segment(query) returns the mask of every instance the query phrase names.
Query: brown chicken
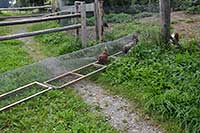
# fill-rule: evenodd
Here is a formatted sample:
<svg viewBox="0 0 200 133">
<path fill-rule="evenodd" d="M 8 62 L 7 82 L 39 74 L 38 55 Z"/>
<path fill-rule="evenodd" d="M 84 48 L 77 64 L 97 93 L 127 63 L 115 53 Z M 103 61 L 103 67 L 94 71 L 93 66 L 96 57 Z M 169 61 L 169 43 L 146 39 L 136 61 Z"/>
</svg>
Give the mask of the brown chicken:
<svg viewBox="0 0 200 133">
<path fill-rule="evenodd" d="M 132 47 L 136 44 L 138 43 L 139 39 L 139 33 L 134 33 L 132 37 L 132 42 L 129 43 L 124 46 L 122 52 L 123 50 L 123 53 L 127 54 Z"/>
<path fill-rule="evenodd" d="M 108 49 L 109 48 L 105 47 L 105 50 L 99 55 L 96 63 L 98 64 L 102 64 L 103 65 L 107 64 L 109 60 L 108 53 Z"/>
</svg>

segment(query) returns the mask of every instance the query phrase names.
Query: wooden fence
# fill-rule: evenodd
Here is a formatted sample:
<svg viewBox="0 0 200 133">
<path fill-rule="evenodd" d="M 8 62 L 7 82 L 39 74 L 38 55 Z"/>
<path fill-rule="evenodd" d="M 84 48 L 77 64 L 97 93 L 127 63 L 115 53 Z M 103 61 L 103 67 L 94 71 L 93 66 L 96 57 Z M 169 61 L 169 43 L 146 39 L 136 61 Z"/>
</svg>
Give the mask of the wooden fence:
<svg viewBox="0 0 200 133">
<path fill-rule="evenodd" d="M 93 3 L 89 3 L 85 4 L 85 11 L 88 12 L 92 12 L 94 13 L 95 21 L 95 27 L 96 35 L 96 39 L 102 41 L 103 39 L 104 30 L 103 25 L 103 18 L 104 14 L 103 5 L 103 0 L 94 0 L 94 2 Z M 56 6 L 55 4 L 54 7 L 58 8 L 61 12 L 70 13 L 79 13 L 81 10 L 80 1 L 75 1 L 75 4 L 70 6 L 68 5 L 67 7 L 64 3 L 64 0 L 57 0 Z M 77 32 L 78 34 L 78 31 Z"/>
<path fill-rule="evenodd" d="M 14 39 L 28 37 L 33 36 L 50 33 L 57 32 L 65 31 L 68 30 L 72 30 L 81 28 L 82 33 L 81 35 L 82 45 L 84 48 L 87 47 L 87 37 L 86 20 L 86 15 L 85 4 L 84 2 L 80 2 L 80 5 L 81 9 L 80 13 L 77 13 L 65 15 L 47 16 L 40 17 L 29 19 L 18 20 L 10 21 L 4 21 L 0 22 L 0 26 L 10 26 L 15 25 L 26 24 L 42 22 L 56 20 L 66 19 L 73 18 L 81 18 L 81 23 L 77 24 L 74 24 L 67 26 L 56 28 L 49 29 L 37 31 L 24 33 L 16 34 L 12 35 L 0 36 L 0 41 L 2 41 Z"/>
<path fill-rule="evenodd" d="M 85 4 L 85 2 L 75 1 L 75 4 L 71 6 L 65 6 L 65 5 L 61 3 L 58 7 L 60 11 L 42 15 L 43 14 L 35 15 L 38 17 L 33 17 L 30 19 L 26 19 L 11 21 L 6 21 L 0 22 L 0 26 L 8 26 L 26 24 L 42 22 L 56 20 L 68 19 L 73 18 L 81 19 L 81 23 L 77 24 L 73 24 L 73 25 L 56 28 L 31 32 L 4 36 L 0 36 L 0 41 L 28 37 L 33 36 L 50 33 L 54 32 L 58 32 L 68 30 L 76 29 L 76 33 L 78 37 L 79 35 L 79 30 L 81 27 L 81 35 L 82 45 L 84 48 L 87 47 L 87 34 L 86 17 L 86 13 L 89 12 L 94 12 L 95 20 L 96 38 L 101 41 L 103 40 L 103 4 L 102 0 L 95 0 L 95 2 L 93 3 Z M 23 10 L 40 9 L 57 7 L 58 6 L 52 4 L 52 5 L 43 6 L 31 7 L 10 8 L 0 8 L 0 11 L 11 10 Z M 15 16 L 12 18 L 21 18 L 24 16 Z M 60 15 L 62 14 L 66 14 L 67 12 L 67 15 Z M 59 1 L 64 1 L 62 0 L 56 0 Z M 32 15 L 28 16 L 31 17 L 31 16 Z"/>
<path fill-rule="evenodd" d="M 14 8 L 16 7 L 10 8 L 0 8 L 0 11 L 10 11 L 23 10 L 28 10 L 41 9 L 51 9 L 52 7 L 52 5 L 44 5 L 46 6 L 41 6 L 27 7 L 20 7 Z"/>
</svg>

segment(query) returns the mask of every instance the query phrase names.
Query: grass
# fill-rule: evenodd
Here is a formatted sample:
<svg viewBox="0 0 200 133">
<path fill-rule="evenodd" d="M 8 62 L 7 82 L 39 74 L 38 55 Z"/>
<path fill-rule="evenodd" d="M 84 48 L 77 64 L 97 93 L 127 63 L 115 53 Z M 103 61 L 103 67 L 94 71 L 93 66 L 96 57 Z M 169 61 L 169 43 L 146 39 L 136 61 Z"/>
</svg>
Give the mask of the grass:
<svg viewBox="0 0 200 133">
<path fill-rule="evenodd" d="M 144 32 L 149 29 L 152 28 L 150 29 L 154 29 L 158 31 L 160 30 L 158 30 L 158 26 L 155 22 L 154 24 L 152 23 L 142 23 L 137 21 L 133 21 L 133 22 L 118 24 L 114 24 L 111 31 L 107 31 L 105 34 L 105 41 L 109 41 L 117 39 L 121 37 L 125 36 L 134 32 L 138 32 L 140 33 Z"/>
<path fill-rule="evenodd" d="M 0 44 L 0 73 L 5 72 L 9 70 L 10 70 L 21 67 L 22 66 L 32 63 L 32 62 L 25 50 L 22 48 L 24 44 L 23 43 L 23 42 L 16 40 L 12 40 L 10 41 L 1 41 Z M 0 27 L 0 36 L 6 35 L 10 33 L 12 31 L 10 27 Z"/>
<path fill-rule="evenodd" d="M 68 53 L 81 49 L 81 44 L 80 40 L 73 36 L 73 35 L 62 32 L 56 32 L 58 33 L 53 33 L 41 35 L 34 37 L 37 42 L 40 43 L 40 48 L 43 53 L 47 56 L 56 56 Z M 46 22 L 37 24 L 33 24 L 30 28 L 31 31 L 44 30 L 42 29 L 54 28 L 59 27 L 59 26 L 56 21 L 52 21 L 54 22 Z"/>
<path fill-rule="evenodd" d="M 25 103 L 19 105 L 11 110 L 4 112 L 0 112 L 0 131 L 5 133 L 16 132 L 59 132 L 57 133 L 64 132 L 83 132 L 87 133 L 92 132 L 99 132 L 97 133 L 103 132 L 112 133 L 117 131 L 111 127 L 102 115 L 99 113 L 92 112 L 89 106 L 82 101 L 80 97 L 76 96 L 75 92 L 70 89 L 65 89 L 63 90 L 54 90 L 43 95 L 35 98 Z"/>
<path fill-rule="evenodd" d="M 197 47 L 195 41 L 187 42 L 184 44 L 182 49 L 178 49 L 174 47 L 162 44 L 158 35 L 159 32 L 155 28 L 145 32 L 141 32 L 142 36 L 139 44 L 127 55 L 120 58 L 115 61 L 108 67 L 106 72 L 100 75 L 97 80 L 98 82 L 107 86 L 106 88 L 112 92 L 112 93 L 120 95 L 128 99 L 137 103 L 139 108 L 156 120 L 169 132 L 200 132 L 200 95 L 199 82 L 200 78 L 199 74 L 200 68 L 200 63 L 199 59 L 200 51 Z M 123 31 L 120 28 L 118 33 L 118 31 L 113 32 L 113 34 L 120 33 Z"/>
<path fill-rule="evenodd" d="M 142 13 L 141 13 L 134 15 L 129 14 L 125 13 L 114 13 L 106 14 L 104 17 L 104 21 L 108 23 L 129 23 L 136 20 L 137 19 L 143 18 L 145 17 L 149 17 L 153 15 L 152 13 L 144 12 Z M 95 18 L 93 17 L 91 17 L 87 19 L 87 25 L 91 26 L 95 25 Z"/>
<path fill-rule="evenodd" d="M 19 41 L 15 40 L 12 41 L 0 42 L 0 60 L 1 58 L 0 63 L 0 73 L 5 72 L 9 70 L 15 69 L 28 64 L 32 63 L 32 62 L 25 50 L 23 50 L 22 45 L 23 47 L 23 43 Z"/>
</svg>

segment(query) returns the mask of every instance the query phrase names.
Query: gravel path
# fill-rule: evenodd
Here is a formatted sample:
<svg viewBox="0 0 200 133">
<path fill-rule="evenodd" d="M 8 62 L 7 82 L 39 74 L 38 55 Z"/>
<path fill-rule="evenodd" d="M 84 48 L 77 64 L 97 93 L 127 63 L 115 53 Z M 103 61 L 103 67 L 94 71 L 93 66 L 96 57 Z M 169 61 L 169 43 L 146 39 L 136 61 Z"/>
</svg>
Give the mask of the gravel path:
<svg viewBox="0 0 200 133">
<path fill-rule="evenodd" d="M 106 117 L 113 127 L 114 127 L 118 130 L 124 133 L 162 133 L 165 131 L 163 131 L 157 127 L 154 126 L 148 122 L 140 119 L 138 114 L 135 112 L 133 112 L 134 108 L 125 100 L 118 96 L 111 96 L 106 93 L 101 87 L 93 83 L 84 80 L 80 82 L 73 86 L 78 92 L 81 96 L 86 102 L 87 103 L 95 107 L 95 106 L 99 106 L 101 108 L 102 112 Z"/>
</svg>

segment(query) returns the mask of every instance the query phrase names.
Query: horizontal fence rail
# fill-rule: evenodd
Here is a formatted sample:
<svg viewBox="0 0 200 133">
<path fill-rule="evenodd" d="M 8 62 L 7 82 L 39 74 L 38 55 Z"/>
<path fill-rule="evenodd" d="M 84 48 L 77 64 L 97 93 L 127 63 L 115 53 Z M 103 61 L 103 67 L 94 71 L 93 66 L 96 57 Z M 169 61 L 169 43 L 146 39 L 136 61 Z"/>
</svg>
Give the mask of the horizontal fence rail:
<svg viewBox="0 0 200 133">
<path fill-rule="evenodd" d="M 32 14 L 34 15 L 29 15 L 15 16 L 4 16 L 0 17 L 0 19 L 13 19 L 26 18 L 37 17 L 41 17 L 47 15 L 45 14 Z"/>
<path fill-rule="evenodd" d="M 20 10 L 28 10 L 41 9 L 48 9 L 52 8 L 52 5 L 44 5 L 46 6 L 41 6 L 27 7 L 20 7 L 14 8 L 16 7 L 12 8 L 0 8 L 0 11 L 7 11 Z"/>
<path fill-rule="evenodd" d="M 23 38 L 33 36 L 44 34 L 52 33 L 55 32 L 59 32 L 63 31 L 76 29 L 81 28 L 81 24 L 75 24 L 73 25 L 67 26 L 58 28 L 54 28 L 50 29 L 37 31 L 24 33 L 17 34 L 4 36 L 0 36 L 0 41 L 2 41 L 14 39 Z"/>
<path fill-rule="evenodd" d="M 43 18 L 38 18 L 28 19 L 20 20 L 12 21 L 8 21 L 0 22 L 0 26 L 5 26 L 18 25 L 23 24 L 34 23 L 47 21 L 56 20 L 68 18 L 72 18 L 79 17 L 82 15 L 78 13 L 74 14 L 64 15 L 55 16 L 51 16 Z"/>
<path fill-rule="evenodd" d="M 62 10 L 66 10 L 64 11 L 68 12 L 72 13 L 77 12 L 76 6 L 72 5 L 70 6 L 64 6 L 63 5 Z M 94 4 L 95 3 L 87 3 L 89 4 L 85 4 L 86 8 L 86 12 L 94 12 L 95 9 Z M 80 9 L 80 8 L 79 7 L 79 9 Z M 80 13 L 80 10 L 79 11 Z"/>
</svg>

